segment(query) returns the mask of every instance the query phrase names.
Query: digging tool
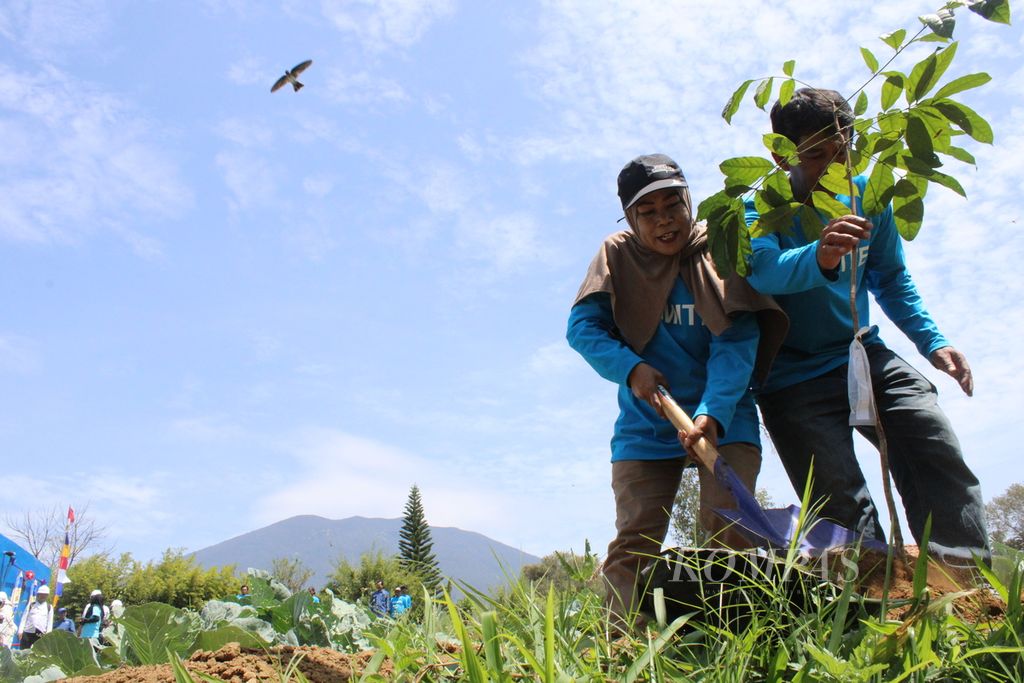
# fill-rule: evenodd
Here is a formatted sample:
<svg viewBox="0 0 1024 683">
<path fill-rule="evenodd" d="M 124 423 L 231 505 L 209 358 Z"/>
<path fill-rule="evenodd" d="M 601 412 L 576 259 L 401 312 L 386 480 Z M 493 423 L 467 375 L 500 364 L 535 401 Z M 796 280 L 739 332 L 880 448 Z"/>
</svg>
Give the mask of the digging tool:
<svg viewBox="0 0 1024 683">
<path fill-rule="evenodd" d="M 693 449 L 697 463 L 715 476 L 716 480 L 731 492 L 737 504 L 737 509 L 714 509 L 717 514 L 736 525 L 740 531 L 753 543 L 762 547 L 787 548 L 797 530 L 800 517 L 800 508 L 794 505 L 779 509 L 762 509 L 753 494 L 707 439 L 701 438 Z M 812 525 L 800 531 L 799 549 L 817 556 L 833 547 L 856 544 L 860 539 L 858 534 L 837 524 L 823 520 L 816 520 Z M 659 385 L 658 390 L 663 412 L 676 428 L 687 433 L 694 429 L 694 423 L 663 386 Z M 862 546 L 885 549 L 885 545 L 873 540 L 864 539 Z"/>
</svg>

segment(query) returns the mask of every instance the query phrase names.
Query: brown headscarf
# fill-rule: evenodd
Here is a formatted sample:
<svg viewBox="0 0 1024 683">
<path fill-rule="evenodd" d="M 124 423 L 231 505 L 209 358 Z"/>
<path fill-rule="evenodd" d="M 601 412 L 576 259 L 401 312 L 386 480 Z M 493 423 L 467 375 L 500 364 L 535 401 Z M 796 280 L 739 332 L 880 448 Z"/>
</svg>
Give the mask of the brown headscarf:
<svg viewBox="0 0 1024 683">
<path fill-rule="evenodd" d="M 761 330 L 753 376 L 758 383 L 764 380 L 788 330 L 788 318 L 771 297 L 758 293 L 741 277 L 735 274 L 724 280 L 719 277 L 707 248 L 706 226 L 694 223 L 687 244 L 677 255 L 670 257 L 655 252 L 644 246 L 633 230 L 620 231 L 607 237 L 591 264 L 573 305 L 592 293 L 603 292 L 610 294 L 615 324 L 627 344 L 637 353 L 641 353 L 655 333 L 676 278 L 681 276 L 694 298 L 696 311 L 713 334 L 720 335 L 730 326 L 734 315 L 743 312 L 755 312 Z M 689 205 L 687 191 L 684 200 Z"/>
</svg>

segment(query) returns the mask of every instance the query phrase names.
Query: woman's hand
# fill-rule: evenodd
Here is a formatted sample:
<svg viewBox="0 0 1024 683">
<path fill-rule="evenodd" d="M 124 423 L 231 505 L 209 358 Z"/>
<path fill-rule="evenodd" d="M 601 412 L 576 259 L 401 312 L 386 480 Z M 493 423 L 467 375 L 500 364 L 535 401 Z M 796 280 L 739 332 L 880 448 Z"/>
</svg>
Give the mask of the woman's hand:
<svg viewBox="0 0 1024 683">
<path fill-rule="evenodd" d="M 669 389 L 668 381 L 661 372 L 649 364 L 641 362 L 634 367 L 628 376 L 627 383 L 634 396 L 648 403 L 661 417 L 665 417 L 662 410 L 657 388 L 659 384 Z"/>
<path fill-rule="evenodd" d="M 696 457 L 695 448 L 697 443 L 701 438 L 705 438 L 713 448 L 717 449 L 718 441 L 718 436 L 720 427 L 718 422 L 712 417 L 705 415 L 698 415 L 694 421 L 694 429 L 688 433 L 681 431 L 678 432 L 679 441 L 691 456 Z"/>
</svg>

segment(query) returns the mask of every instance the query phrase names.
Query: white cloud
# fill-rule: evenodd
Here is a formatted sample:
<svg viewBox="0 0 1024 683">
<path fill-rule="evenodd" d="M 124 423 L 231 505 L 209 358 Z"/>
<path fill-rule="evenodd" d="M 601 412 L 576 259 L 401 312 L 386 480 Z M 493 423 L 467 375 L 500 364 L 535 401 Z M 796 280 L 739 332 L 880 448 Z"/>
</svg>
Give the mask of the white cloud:
<svg viewBox="0 0 1024 683">
<path fill-rule="evenodd" d="M 112 21 L 109 4 L 100 0 L 49 0 L 45 2 L 34 2 L 30 0 L 9 0 L 0 6 L 0 34 L 32 55 L 53 59 L 72 48 L 95 42 L 105 34 Z"/>
<path fill-rule="evenodd" d="M 324 197 L 330 193 L 334 187 L 334 178 L 323 175 L 317 176 L 308 176 L 303 179 L 303 187 L 304 191 L 312 196 L 320 198 Z"/>
<path fill-rule="evenodd" d="M 246 436 L 245 430 L 237 424 L 222 416 L 196 416 L 179 418 L 172 420 L 169 427 L 172 434 L 181 438 L 201 442 L 235 441 Z"/>
<path fill-rule="evenodd" d="M 214 160 L 223 173 L 224 181 L 231 194 L 230 204 L 233 210 L 242 210 L 271 205 L 276 201 L 276 184 L 273 171 L 268 162 L 261 158 L 248 153 L 236 152 L 220 152 Z"/>
<path fill-rule="evenodd" d="M 37 370 L 40 365 L 40 359 L 34 343 L 29 339 L 23 336 L 8 334 L 0 334 L 0 373 L 23 374 L 29 374 Z"/>
<path fill-rule="evenodd" d="M 137 225 L 140 217 L 159 218 L 173 217 L 191 204 L 191 193 L 178 178 L 177 167 L 152 141 L 152 125 L 120 99 L 73 80 L 52 66 L 31 73 L 0 64 L 0 112 L 3 129 L 18 141 L 5 155 L 9 171 L 0 182 L 0 235 L 16 241 L 73 243 L 103 227 L 112 230 L 146 255 L 160 249 L 154 237 L 141 235 L 129 225 Z"/>
<path fill-rule="evenodd" d="M 280 75 L 268 66 L 264 60 L 251 56 L 245 56 L 232 63 L 229 67 L 226 75 L 229 80 L 239 85 L 248 86 L 268 82 L 267 89 L 274 81 L 270 79 L 276 78 Z"/>
<path fill-rule="evenodd" d="M 233 117 L 224 120 L 218 125 L 217 130 L 222 137 L 234 143 L 244 147 L 265 147 L 270 144 L 273 139 L 273 131 L 266 125 L 260 122 L 248 121 L 237 117 Z"/>
<path fill-rule="evenodd" d="M 418 41 L 433 23 L 451 14 L 455 6 L 454 0 L 321 0 L 320 6 L 322 14 L 339 30 L 362 41 L 367 49 L 374 51 L 383 51 L 393 46 L 407 47 Z"/>
<path fill-rule="evenodd" d="M 347 105 L 364 105 L 382 103 L 406 102 L 409 98 L 400 84 L 390 79 L 371 74 L 365 71 L 354 73 L 336 69 L 329 72 L 326 81 L 326 90 L 328 97 L 339 103 Z"/>
</svg>

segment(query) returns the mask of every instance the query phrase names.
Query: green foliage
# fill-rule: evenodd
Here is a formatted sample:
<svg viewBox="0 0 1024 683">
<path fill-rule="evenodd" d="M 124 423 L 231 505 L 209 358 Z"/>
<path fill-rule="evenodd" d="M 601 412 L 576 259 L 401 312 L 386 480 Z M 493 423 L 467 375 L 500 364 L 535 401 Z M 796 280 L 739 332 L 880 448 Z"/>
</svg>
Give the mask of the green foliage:
<svg viewBox="0 0 1024 683">
<path fill-rule="evenodd" d="M 409 593 L 413 598 L 414 614 L 418 614 L 418 597 L 422 592 L 422 582 L 418 575 L 404 567 L 397 556 L 388 556 L 379 551 L 362 554 L 359 565 L 353 565 L 344 558 L 340 558 L 328 580 L 327 587 L 342 600 L 355 604 L 369 606 L 370 595 L 376 590 L 375 585 L 378 580 L 383 581 L 386 589 L 391 592 L 395 586 L 406 585 Z"/>
<path fill-rule="evenodd" d="M 300 558 L 279 557 L 272 560 L 270 570 L 271 575 L 286 586 L 291 592 L 297 592 L 306 588 L 309 580 L 315 572 L 305 565 Z"/>
<path fill-rule="evenodd" d="M 1024 550 L 1024 484 L 1016 483 L 1009 486 L 1005 492 L 991 500 L 986 506 L 986 513 L 990 535 L 995 542 L 1006 545 L 1017 550 Z"/>
<path fill-rule="evenodd" d="M 883 62 L 867 47 L 859 51 L 872 76 L 867 85 L 876 84 L 881 111 L 869 116 L 870 98 L 864 87 L 847 97 L 855 116 L 851 155 L 852 174 L 865 173 L 873 162 L 864 193 L 864 207 L 869 216 L 879 214 L 891 203 L 896 226 L 903 239 L 914 240 L 924 223 L 924 197 L 931 183 L 967 196 L 960 182 L 947 172 L 937 170 L 951 160 L 974 165 L 974 155 L 951 142 L 963 134 L 982 144 L 993 144 L 995 135 L 985 118 L 952 96 L 986 84 L 991 78 L 985 73 L 967 74 L 942 83 L 957 53 L 958 43 L 951 40 L 956 25 L 954 10 L 963 6 L 987 20 L 1009 24 L 1010 12 L 1008 0 L 953 0 L 932 14 L 919 17 L 922 27 L 912 36 L 903 28 L 880 37 L 895 54 Z M 844 171 L 831 169 L 821 182 L 822 191 L 815 191 L 805 206 L 779 190 L 777 179 L 783 166 L 794 164 L 797 150 L 790 140 L 769 134 L 764 141 L 774 160 L 749 156 L 723 160 L 724 189 L 700 203 L 698 218 L 707 222 L 710 251 L 720 275 L 747 274 L 751 238 L 775 232 L 788 232 L 798 216 L 806 233 L 815 237 L 822 222 L 849 212 L 836 197 L 850 194 Z M 730 97 L 721 115 L 729 123 L 753 84 L 753 105 L 764 110 L 769 102 L 777 75 L 744 81 Z M 904 71 L 888 67 L 911 45 L 934 42 L 943 44 Z M 785 62 L 779 100 L 784 103 L 792 97 L 794 62 Z M 760 216 L 748 228 L 741 196 L 745 195 L 754 202 Z M 902 95 L 906 107 L 896 105 Z"/>
<path fill-rule="evenodd" d="M 126 605 L 160 602 L 174 606 L 199 608 L 208 600 L 235 594 L 239 582 L 233 566 L 205 569 L 199 566 L 193 558 L 184 554 L 183 549 L 167 549 L 159 561 L 142 564 L 126 552 L 115 559 L 105 553 L 80 559 L 67 570 L 71 582 L 65 587 L 62 602 L 73 613 L 80 612 L 88 602 L 89 593 L 94 589 L 102 590 L 108 602 L 117 597 Z"/>
<path fill-rule="evenodd" d="M 142 605 L 128 607 L 119 621 L 124 630 L 122 659 L 144 665 L 164 663 L 168 661 L 169 653 L 183 656 L 188 653 L 200 629 L 200 620 L 198 615 L 178 609 L 167 604 L 153 602 Z"/>
<path fill-rule="evenodd" d="M 701 527 L 699 517 L 700 487 L 698 472 L 696 468 L 686 468 L 683 473 L 673 507 L 670 527 L 672 540 L 679 546 L 691 548 L 703 546 L 706 541 L 706 533 Z M 755 498 L 762 508 L 771 508 L 775 504 L 767 490 L 760 487 L 755 493 Z"/>
<path fill-rule="evenodd" d="M 415 573 L 421 578 L 423 584 L 432 590 L 438 587 L 442 579 L 435 555 L 432 551 L 432 541 L 430 529 L 426 519 L 418 486 L 413 485 L 410 490 L 409 497 L 406 503 L 402 526 L 399 533 L 400 537 L 399 546 L 401 562 L 406 569 Z"/>
<path fill-rule="evenodd" d="M 552 588 L 564 592 L 573 592 L 588 588 L 596 592 L 602 591 L 602 579 L 597 574 L 598 558 L 591 550 L 589 541 L 587 541 L 582 555 L 571 550 L 562 552 L 558 551 L 542 557 L 540 562 L 522 566 L 519 579 L 533 586 L 538 593 L 545 594 Z"/>
</svg>

